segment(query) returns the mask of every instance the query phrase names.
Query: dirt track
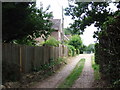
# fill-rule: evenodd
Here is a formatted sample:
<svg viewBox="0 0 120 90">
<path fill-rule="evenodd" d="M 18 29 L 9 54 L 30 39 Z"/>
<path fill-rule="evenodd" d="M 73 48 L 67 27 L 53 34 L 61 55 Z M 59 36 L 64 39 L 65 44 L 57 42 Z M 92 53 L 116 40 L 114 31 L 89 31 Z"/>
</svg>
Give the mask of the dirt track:
<svg viewBox="0 0 120 90">
<path fill-rule="evenodd" d="M 83 54 L 77 56 L 72 58 L 71 57 L 68 61 L 70 62 L 65 66 L 60 70 L 60 71 L 55 74 L 56 75 L 51 76 L 43 81 L 36 84 L 37 85 L 32 86 L 32 88 L 57 88 L 57 87 L 60 83 L 64 81 L 64 80 L 71 72 L 74 68 L 81 58 L 86 58 L 85 66 L 83 70 L 82 76 L 80 76 L 80 77 L 73 86 L 73 88 L 84 88 L 91 87 L 91 84 L 94 79 L 93 76 L 93 71 L 91 65 L 91 55 Z"/>
<path fill-rule="evenodd" d="M 77 79 L 75 83 L 72 87 L 73 88 L 92 88 L 92 85 L 94 81 L 94 72 L 92 68 L 91 61 L 91 55 L 86 55 L 85 57 L 86 59 L 84 67 L 82 72 L 79 78 Z"/>
</svg>

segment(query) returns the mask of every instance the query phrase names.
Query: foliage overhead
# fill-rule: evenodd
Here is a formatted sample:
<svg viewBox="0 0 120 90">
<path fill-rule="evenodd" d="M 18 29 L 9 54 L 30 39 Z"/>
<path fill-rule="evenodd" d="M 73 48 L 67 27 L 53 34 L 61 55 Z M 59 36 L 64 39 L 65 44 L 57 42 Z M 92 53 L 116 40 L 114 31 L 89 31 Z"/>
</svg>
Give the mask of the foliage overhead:
<svg viewBox="0 0 120 90">
<path fill-rule="evenodd" d="M 120 70 L 120 66 L 119 68 L 120 64 L 120 12 L 118 11 L 117 11 L 115 16 L 113 17 L 109 17 L 107 21 L 103 23 L 105 24 L 103 26 L 102 28 L 103 30 L 99 32 L 99 44 L 98 42 L 95 46 L 95 58 L 96 64 L 97 62 L 100 66 L 100 71 L 104 76 L 104 73 L 106 78 L 107 76 L 107 79 L 112 86 L 113 87 L 120 87 L 120 74 L 119 76 Z"/>
<path fill-rule="evenodd" d="M 69 4 L 69 8 L 68 6 L 65 10 L 66 11 L 65 15 L 72 16 L 72 18 L 74 21 L 73 25 L 72 23 L 70 27 L 71 29 L 72 27 L 75 33 L 79 31 L 81 35 L 84 31 L 84 30 L 86 27 L 91 25 L 92 24 L 99 29 L 101 29 L 102 24 L 108 19 L 106 17 L 115 15 L 114 14 L 114 12 L 112 12 L 111 8 L 108 9 L 109 4 L 113 2 L 96 2 L 92 1 L 90 2 L 74 2 L 74 4 Z M 95 35 L 97 35 L 98 34 L 98 30 L 96 33 L 95 31 Z M 118 3 L 114 4 L 117 5 L 118 5 Z M 97 36 L 93 36 L 95 37 Z"/>
<path fill-rule="evenodd" d="M 45 36 L 43 38 L 46 40 L 52 31 L 51 26 L 52 26 L 52 22 L 50 20 L 51 16 L 52 18 L 52 13 L 50 12 L 48 12 L 49 7 L 44 11 L 43 12 L 43 7 L 42 7 L 39 9 L 38 10 L 35 6 L 35 3 L 25 2 L 3 2 L 2 5 L 2 12 L 3 10 L 2 15 L 2 26 L 3 30 L 2 35 L 3 42 L 11 42 L 11 41 L 20 39 L 21 40 L 25 38 L 30 40 L 31 41 L 36 38 L 41 36 L 41 35 Z"/>
<path fill-rule="evenodd" d="M 69 29 L 70 28 L 64 28 L 63 30 L 65 35 L 70 35 L 71 33 Z"/>
<path fill-rule="evenodd" d="M 73 35 L 80 34 L 80 32 L 78 31 L 76 31 L 72 28 L 67 27 L 67 28 L 64 29 L 65 36 L 66 35 Z"/>
</svg>

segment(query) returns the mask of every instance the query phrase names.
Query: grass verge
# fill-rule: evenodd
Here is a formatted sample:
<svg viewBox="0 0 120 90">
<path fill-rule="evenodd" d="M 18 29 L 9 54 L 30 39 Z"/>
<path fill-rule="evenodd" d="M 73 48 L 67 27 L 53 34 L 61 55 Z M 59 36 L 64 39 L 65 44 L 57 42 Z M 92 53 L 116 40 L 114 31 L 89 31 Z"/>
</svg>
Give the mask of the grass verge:
<svg viewBox="0 0 120 90">
<path fill-rule="evenodd" d="M 91 57 L 92 61 L 92 67 L 94 70 L 94 76 L 95 80 L 100 80 L 100 74 L 99 69 L 99 65 L 95 63 L 94 56 Z"/>
<path fill-rule="evenodd" d="M 70 74 L 58 87 L 59 88 L 70 88 L 73 84 L 75 81 L 76 79 L 77 81 L 77 79 L 81 73 L 83 69 L 85 61 L 85 59 L 81 59 L 77 64 L 76 66 Z"/>
</svg>

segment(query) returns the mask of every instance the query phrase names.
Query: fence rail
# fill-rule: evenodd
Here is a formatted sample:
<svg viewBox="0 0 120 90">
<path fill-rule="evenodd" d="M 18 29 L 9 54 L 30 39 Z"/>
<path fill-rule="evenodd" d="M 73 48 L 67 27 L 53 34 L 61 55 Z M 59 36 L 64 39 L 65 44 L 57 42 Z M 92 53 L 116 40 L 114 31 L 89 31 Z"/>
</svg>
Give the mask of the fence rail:
<svg viewBox="0 0 120 90">
<path fill-rule="evenodd" d="M 3 63 L 4 61 L 8 63 L 13 63 L 19 66 L 20 66 L 20 71 L 26 73 L 31 72 L 33 68 L 37 68 L 44 64 L 46 64 L 50 62 L 50 60 L 57 60 L 57 58 L 61 57 L 68 56 L 68 50 L 66 46 L 61 45 L 58 47 L 42 46 L 33 46 L 21 45 L 13 44 L 3 43 L 2 46 L 2 59 Z"/>
</svg>

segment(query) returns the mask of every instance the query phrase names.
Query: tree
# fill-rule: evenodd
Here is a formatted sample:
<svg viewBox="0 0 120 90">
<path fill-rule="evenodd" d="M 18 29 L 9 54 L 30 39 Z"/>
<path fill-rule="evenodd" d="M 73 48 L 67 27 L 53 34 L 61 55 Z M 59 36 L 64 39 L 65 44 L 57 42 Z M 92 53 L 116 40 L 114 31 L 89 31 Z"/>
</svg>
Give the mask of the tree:
<svg viewBox="0 0 120 90">
<path fill-rule="evenodd" d="M 81 50 L 81 54 L 82 53 L 87 50 L 87 46 L 85 45 L 84 44 L 80 50 Z"/>
<path fill-rule="evenodd" d="M 74 5 L 70 5 L 70 7 L 68 8 L 66 8 L 66 13 L 67 15 L 71 15 L 74 20 L 75 20 L 73 24 L 72 23 L 71 28 L 76 28 L 73 30 L 80 30 L 82 34 L 82 31 L 83 33 L 85 27 L 91 25 L 93 22 L 98 29 L 97 33 L 96 31 L 94 37 L 96 37 L 97 35 L 98 42 L 95 46 L 95 63 L 96 61 L 98 65 L 99 63 L 100 72 L 102 77 L 104 76 L 108 82 L 108 83 L 112 85 L 108 87 L 120 87 L 120 76 L 118 71 L 120 71 L 120 35 L 120 10 L 118 10 L 114 12 L 111 11 L 111 9 L 107 10 L 107 8 L 109 5 L 109 3 L 107 2 L 85 2 L 87 3 L 82 2 L 78 2 Z M 93 46 L 91 45 L 89 45 L 88 48 L 88 50 L 91 50 Z M 116 7 L 120 8 L 120 2 L 115 4 L 118 6 Z M 90 7 L 92 8 L 89 8 Z"/>
<path fill-rule="evenodd" d="M 74 37 L 73 35 L 69 41 L 68 40 L 68 45 L 71 45 L 75 47 L 75 49 L 81 49 L 83 45 L 81 38 L 79 35 L 74 35 Z"/>
<path fill-rule="evenodd" d="M 113 17 L 109 17 L 109 20 L 105 22 L 102 29 L 103 29 L 99 34 L 99 44 L 98 42 L 95 46 L 95 62 L 97 62 L 99 64 L 100 68 L 100 72 L 103 74 L 105 74 L 105 78 L 106 76 L 108 81 L 111 85 L 111 87 L 120 87 L 120 76 L 118 71 L 120 71 L 120 66 L 119 68 L 120 64 L 120 11 L 117 11 L 115 16 Z"/>
<path fill-rule="evenodd" d="M 81 34 L 83 33 L 85 28 L 87 27 L 85 26 L 90 26 L 92 24 L 96 25 L 94 26 L 96 27 L 100 30 L 102 26 L 102 24 L 106 21 L 108 16 L 112 16 L 114 15 L 114 11 L 113 13 L 109 7 L 109 10 L 107 10 L 107 8 L 111 2 L 96 2 L 92 1 L 90 2 L 75 2 L 74 5 L 71 5 L 70 3 L 69 7 L 68 7 L 64 10 L 66 11 L 65 15 L 72 16 L 72 18 L 74 21 L 73 25 L 72 23 L 70 27 L 71 29 L 72 27 L 75 33 L 78 31 L 80 31 L 80 35 Z M 93 37 L 97 37 L 96 34 L 97 36 L 99 31 L 97 31 L 96 33 L 95 31 L 95 36 Z M 116 5 L 118 5 L 117 3 Z"/>
<path fill-rule="evenodd" d="M 69 28 L 64 28 L 63 30 L 65 35 L 70 35 L 71 33 Z"/>
<path fill-rule="evenodd" d="M 89 44 L 86 50 L 88 52 L 93 52 L 94 54 L 94 44 Z"/>
<path fill-rule="evenodd" d="M 20 40 L 17 42 L 21 43 L 30 42 L 30 41 L 34 43 L 34 39 L 41 36 L 42 35 L 45 40 L 46 40 L 46 39 L 50 34 L 53 30 L 52 28 L 51 30 L 52 25 L 52 21 L 51 23 L 50 18 L 52 17 L 52 13 L 51 12 L 47 12 L 49 8 L 49 7 L 44 11 L 43 12 L 43 7 L 42 7 L 39 9 L 38 10 L 35 6 L 35 3 L 23 2 L 3 2 L 2 5 L 2 12 L 3 10 L 2 17 L 2 21 L 3 21 L 2 23 L 3 27 L 2 25 L 3 30 L 2 35 L 3 42 L 7 42 L 8 43 L 13 41 L 14 40 Z"/>
<path fill-rule="evenodd" d="M 43 41 L 43 45 L 53 46 L 58 47 L 60 43 L 60 42 L 53 37 L 50 37 L 49 39 L 44 42 Z"/>
<path fill-rule="evenodd" d="M 70 28 L 68 27 L 64 29 L 65 36 L 66 35 L 75 35 L 80 33 L 78 30 L 76 33 L 76 31 L 72 29 L 74 28 Z"/>
</svg>

